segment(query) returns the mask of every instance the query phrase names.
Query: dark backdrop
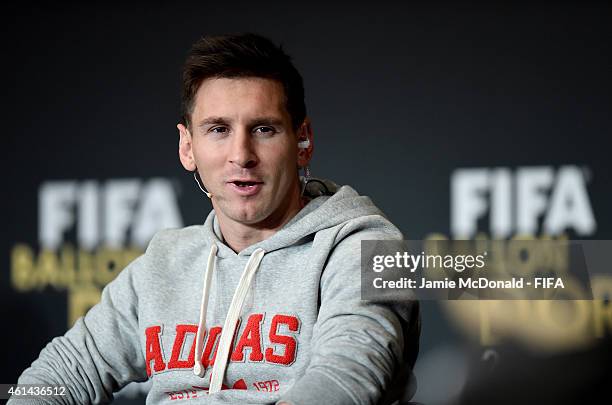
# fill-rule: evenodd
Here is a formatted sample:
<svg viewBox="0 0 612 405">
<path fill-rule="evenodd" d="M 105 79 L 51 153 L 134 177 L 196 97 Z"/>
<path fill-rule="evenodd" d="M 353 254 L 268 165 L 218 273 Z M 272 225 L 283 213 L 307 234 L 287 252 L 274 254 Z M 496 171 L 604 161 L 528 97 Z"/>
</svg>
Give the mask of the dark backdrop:
<svg viewBox="0 0 612 405">
<path fill-rule="evenodd" d="M 461 4 L 436 2 L 341 2 L 279 3 L 202 1 L 176 4 L 149 3 L 88 5 L 27 3 L 5 6 L 2 68 L 3 88 L 4 175 L 2 248 L 5 256 L 1 281 L 3 332 L 1 382 L 12 383 L 51 337 L 65 332 L 69 322 L 69 288 L 39 283 L 40 288 L 16 288 L 13 281 L 16 245 L 29 247 L 36 258 L 42 257 L 40 196 L 45 184 L 94 182 L 101 190 L 111 180 L 137 179 L 142 188 L 152 179 L 164 179 L 184 224 L 202 223 L 210 207 L 177 159 L 180 66 L 192 42 L 204 34 L 251 31 L 269 36 L 291 53 L 305 80 L 307 108 L 315 131 L 314 175 L 334 179 L 372 197 L 409 239 L 420 239 L 437 232 L 451 236 L 451 178 L 460 168 L 504 168 L 514 175 L 524 168 L 548 168 L 555 179 L 543 193 L 550 198 L 564 166 L 580 170 L 596 228 L 580 232 L 568 225 L 562 232 L 572 238 L 611 239 L 610 145 L 612 95 L 610 6 L 594 3 Z M 534 400 L 543 391 L 547 398 L 579 398 L 598 388 L 609 375 L 609 333 L 612 323 L 606 319 L 601 330 L 587 324 L 587 344 L 566 345 L 552 351 L 516 337 L 492 340 L 477 332 L 480 323 L 458 316 L 449 303 L 424 302 L 417 399 L 426 403 L 449 403 L 463 391 L 463 402 L 482 401 L 495 391 L 503 398 Z M 80 247 L 75 225 L 64 232 L 61 246 Z M 486 215 L 477 223 L 479 231 L 491 233 Z M 534 234 L 542 236 L 543 211 Z M 494 368 L 487 365 L 490 358 L 496 359 Z"/>
</svg>

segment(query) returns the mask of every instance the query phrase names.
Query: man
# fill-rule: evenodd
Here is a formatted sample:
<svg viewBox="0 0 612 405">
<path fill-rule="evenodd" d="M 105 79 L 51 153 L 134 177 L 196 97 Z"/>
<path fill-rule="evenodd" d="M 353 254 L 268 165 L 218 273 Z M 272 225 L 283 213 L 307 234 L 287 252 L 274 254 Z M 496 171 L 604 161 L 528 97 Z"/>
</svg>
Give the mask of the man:
<svg viewBox="0 0 612 405">
<path fill-rule="evenodd" d="M 333 182 L 310 179 L 308 166 L 313 150 L 313 132 L 306 114 L 302 78 L 283 51 L 265 38 L 249 34 L 203 38 L 194 45 L 184 67 L 183 121 L 179 126 L 179 159 L 212 201 L 213 209 L 203 225 L 158 232 L 144 254 L 128 266 L 103 292 L 102 300 L 63 337 L 54 339 L 20 378 L 18 383 L 63 384 L 68 388 L 64 400 L 71 403 L 108 402 L 113 392 L 131 381 L 153 380 L 148 402 L 155 403 L 188 399 L 207 403 L 378 404 L 393 388 L 406 386 L 406 380 L 394 385 L 391 380 L 413 365 L 417 350 L 418 328 L 416 306 L 402 308 L 360 301 L 360 241 L 366 239 L 401 239 L 401 234 L 368 199 L 347 186 L 338 188 Z M 301 181 L 297 170 L 304 169 L 306 177 Z"/>
</svg>

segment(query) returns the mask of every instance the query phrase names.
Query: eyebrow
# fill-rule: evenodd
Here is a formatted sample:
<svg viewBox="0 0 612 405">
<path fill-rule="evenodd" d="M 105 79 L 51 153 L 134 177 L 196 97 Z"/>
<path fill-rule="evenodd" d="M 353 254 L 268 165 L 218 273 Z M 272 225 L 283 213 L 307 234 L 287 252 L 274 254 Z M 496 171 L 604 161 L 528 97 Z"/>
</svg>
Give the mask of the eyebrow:
<svg viewBox="0 0 612 405">
<path fill-rule="evenodd" d="M 268 116 L 264 116 L 258 117 L 248 121 L 248 126 L 267 125 L 275 125 L 279 126 L 283 125 L 282 119 L 276 117 Z M 211 117 L 207 117 L 200 121 L 197 127 L 202 127 L 208 125 L 213 125 L 218 124 L 229 125 L 232 120 L 228 118 L 224 117 L 219 117 L 213 116 Z"/>
<path fill-rule="evenodd" d="M 218 117 L 212 116 L 213 117 L 208 117 L 204 119 L 199 122 L 198 127 L 202 127 L 206 125 L 221 124 L 228 124 L 230 120 L 226 118 L 222 117 Z"/>
</svg>

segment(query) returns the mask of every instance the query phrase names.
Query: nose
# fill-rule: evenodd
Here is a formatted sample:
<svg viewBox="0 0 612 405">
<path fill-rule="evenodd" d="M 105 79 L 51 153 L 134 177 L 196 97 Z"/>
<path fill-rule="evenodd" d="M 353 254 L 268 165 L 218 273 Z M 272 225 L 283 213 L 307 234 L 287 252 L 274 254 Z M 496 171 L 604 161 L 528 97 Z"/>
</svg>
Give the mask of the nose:
<svg viewBox="0 0 612 405">
<path fill-rule="evenodd" d="M 248 130 L 241 130 L 236 133 L 231 143 L 229 158 L 229 162 L 242 168 L 251 168 L 257 165 L 258 161 L 254 148 L 252 136 Z"/>
</svg>

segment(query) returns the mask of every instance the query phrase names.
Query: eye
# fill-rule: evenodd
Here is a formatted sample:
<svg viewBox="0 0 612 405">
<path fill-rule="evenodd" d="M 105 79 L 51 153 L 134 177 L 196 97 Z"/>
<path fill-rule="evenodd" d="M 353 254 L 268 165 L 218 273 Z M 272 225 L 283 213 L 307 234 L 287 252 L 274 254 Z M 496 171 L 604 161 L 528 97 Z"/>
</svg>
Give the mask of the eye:
<svg viewBox="0 0 612 405">
<path fill-rule="evenodd" d="M 208 132 L 213 134 L 216 135 L 224 135 L 228 133 L 229 131 L 228 127 L 218 126 L 209 129 Z"/>
<path fill-rule="evenodd" d="M 273 135 L 277 132 L 275 128 L 267 126 L 263 126 L 255 128 L 254 132 L 258 135 L 269 136 Z"/>
</svg>

